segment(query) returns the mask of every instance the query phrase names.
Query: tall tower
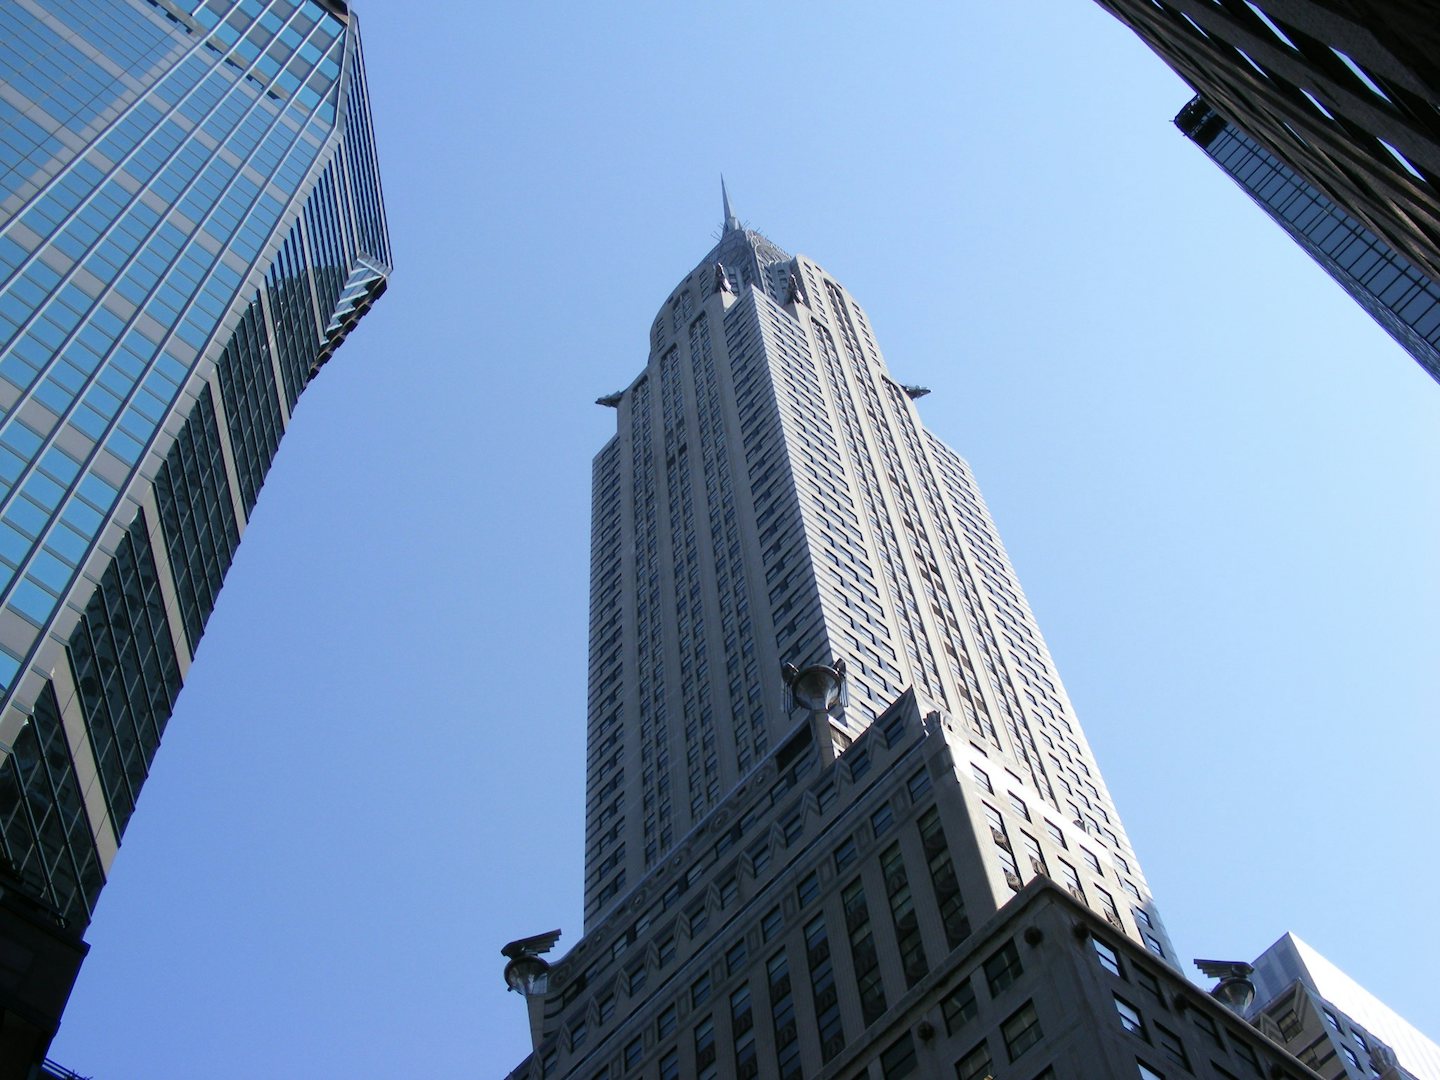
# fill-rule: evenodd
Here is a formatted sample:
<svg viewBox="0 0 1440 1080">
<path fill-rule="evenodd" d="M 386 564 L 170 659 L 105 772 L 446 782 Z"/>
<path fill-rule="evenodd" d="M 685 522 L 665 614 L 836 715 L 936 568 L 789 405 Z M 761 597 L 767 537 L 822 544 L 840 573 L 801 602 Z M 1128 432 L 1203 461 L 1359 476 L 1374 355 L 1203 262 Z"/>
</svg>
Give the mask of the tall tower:
<svg viewBox="0 0 1440 1080">
<path fill-rule="evenodd" d="M 47 1046 L 84 949 L 81 939 L 250 512 L 300 394 L 385 286 L 390 258 L 357 22 L 341 0 L 16 0 L 0 10 L 0 653 L 0 943 L 8 960 L 0 991 L 0 1076 Z"/>
<path fill-rule="evenodd" d="M 1165 1010 L 1179 993 L 1215 1031 L 1222 1062 L 1264 1040 L 1182 981 L 1137 860 L 966 463 L 922 427 L 913 401 L 925 393 L 890 376 L 863 310 L 832 275 L 739 224 L 727 197 L 720 241 L 669 294 L 652 326 L 647 367 L 625 390 L 600 400 L 617 409 L 618 433 L 595 457 L 584 939 L 552 968 L 535 954 L 554 943 L 550 934 L 510 943 L 507 980 L 526 993 L 536 1053 L 514 1076 L 861 1076 L 877 1060 L 884 1074 L 987 1076 L 992 1062 L 1025 1057 L 1025 1075 L 1080 1077 L 1061 1062 L 1091 1062 L 1084 1077 L 1136 1076 L 1137 1063 L 1166 1060 L 1151 1042 L 1137 1049 L 1115 1001 L 1151 993 Z M 1189 1036 L 1161 1027 L 1183 1058 Z"/>
<path fill-rule="evenodd" d="M 619 434 L 595 458 L 586 882 L 587 926 L 656 864 L 793 731 L 798 716 L 786 708 L 782 667 L 845 662 L 848 703 L 834 710 L 819 737 L 841 751 L 907 690 L 948 715 L 1022 803 L 1047 808 L 1062 841 L 1032 820 L 1037 852 L 989 852 L 991 908 L 1013 892 L 1006 875 L 1030 877 L 1029 854 L 1075 863 L 1075 888 L 1087 881 L 1132 934 L 1169 955 L 1133 851 L 966 463 L 922 427 L 913 400 L 920 392 L 891 378 L 862 308 L 834 278 L 805 257 L 794 258 L 736 221 L 727 202 L 722 240 L 670 294 L 653 324 L 647 368 L 617 400 Z M 1135 925 L 1131 904 L 1145 910 L 1152 924 Z"/>
</svg>

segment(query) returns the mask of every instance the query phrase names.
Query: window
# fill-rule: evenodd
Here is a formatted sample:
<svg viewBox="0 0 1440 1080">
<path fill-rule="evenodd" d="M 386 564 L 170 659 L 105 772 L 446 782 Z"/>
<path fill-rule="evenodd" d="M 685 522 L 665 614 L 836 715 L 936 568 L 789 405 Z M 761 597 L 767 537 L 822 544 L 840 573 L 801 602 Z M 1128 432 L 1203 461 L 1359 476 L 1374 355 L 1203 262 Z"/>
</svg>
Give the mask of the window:
<svg viewBox="0 0 1440 1080">
<path fill-rule="evenodd" d="M 1105 890 L 1097 886 L 1095 890 L 1099 898 L 1102 910 L 1108 920 L 1116 926 L 1123 926 L 1118 908 L 1112 895 Z"/>
<path fill-rule="evenodd" d="M 1350 1048 L 1341 1046 L 1341 1050 L 1346 1059 L 1351 1066 L 1358 1069 L 1360 1065 L 1358 1058 Z"/>
<path fill-rule="evenodd" d="M 704 930 L 708 922 L 708 910 L 703 906 L 690 913 L 689 918 L 689 930 L 692 938 L 699 936 Z"/>
<path fill-rule="evenodd" d="M 629 1069 L 639 1064 L 643 1056 L 643 1037 L 637 1036 L 626 1047 L 624 1053 L 624 1066 Z"/>
<path fill-rule="evenodd" d="M 1012 941 L 1007 943 L 993 954 L 984 962 L 983 967 L 991 997 L 995 997 L 1015 982 L 1023 970 L 1018 951 Z"/>
<path fill-rule="evenodd" d="M 1178 1035 L 1157 1023 L 1154 1025 L 1155 1035 L 1155 1042 L 1169 1059 L 1184 1068 L 1189 1069 L 1188 1056 L 1181 1040 Z"/>
<path fill-rule="evenodd" d="M 1031 1047 L 1042 1040 L 1043 1034 L 1032 1002 L 1027 1002 L 1001 1024 L 1001 1033 L 1005 1042 L 1010 1061 L 1015 1061 Z"/>
<path fill-rule="evenodd" d="M 731 1025 L 734 1044 L 736 1080 L 752 1080 L 759 1075 L 758 1058 L 753 1030 L 754 1024 L 751 997 L 748 985 L 743 985 L 730 996 Z"/>
<path fill-rule="evenodd" d="M 993 794 L 994 789 L 989 777 L 977 764 L 972 767 L 973 774 L 975 779 L 982 789 L 988 793 Z"/>
<path fill-rule="evenodd" d="M 871 763 L 867 748 L 862 747 L 845 756 L 849 759 L 850 774 L 852 781 L 858 781 L 868 772 Z"/>
<path fill-rule="evenodd" d="M 834 975 L 827 929 L 823 917 L 818 917 L 805 927 L 806 954 L 812 980 L 812 996 L 815 1012 L 815 1027 L 820 1037 L 822 1061 L 828 1062 L 845 1046 L 838 995 Z"/>
<path fill-rule="evenodd" d="M 1077 870 L 1063 859 L 1057 860 L 1058 864 L 1061 882 L 1074 897 L 1085 904 L 1086 900 Z"/>
<path fill-rule="evenodd" d="M 1138 1075 L 1143 1080 L 1165 1080 L 1164 1075 L 1151 1068 L 1144 1063 L 1137 1060 Z"/>
<path fill-rule="evenodd" d="M 1008 796 L 1011 803 L 1012 807 L 1019 816 L 1026 821 L 1030 821 L 1030 814 L 1026 805 L 1023 800 L 1012 792 L 1007 792 Z"/>
<path fill-rule="evenodd" d="M 763 939 L 768 942 L 783 929 L 783 917 L 778 906 L 767 913 L 761 923 Z"/>
<path fill-rule="evenodd" d="M 819 894 L 818 876 L 812 872 L 803 879 L 797 888 L 797 898 L 800 906 L 804 907 L 813 901 Z"/>
<path fill-rule="evenodd" d="M 957 1080 L 983 1080 L 990 1075 L 993 1062 L 989 1054 L 987 1045 L 983 1042 L 961 1058 L 956 1064 L 955 1068 Z"/>
<path fill-rule="evenodd" d="M 572 1051 L 583 1045 L 588 1034 L 588 1030 L 587 1025 L 583 1022 L 579 1022 L 572 1025 L 570 1033 L 570 1043 Z"/>
<path fill-rule="evenodd" d="M 690 994 L 692 1007 L 698 1008 L 708 1000 L 711 992 L 711 976 L 707 973 L 702 975 L 692 983 Z"/>
<path fill-rule="evenodd" d="M 1117 952 L 1098 938 L 1091 937 L 1094 951 L 1102 967 L 1115 976 L 1124 977 L 1119 956 Z"/>
<path fill-rule="evenodd" d="M 1035 875 L 1048 875 L 1047 869 L 1042 850 L 1037 839 L 1028 833 L 1021 831 L 1020 836 L 1021 847 L 1028 861 L 1028 870 Z"/>
<path fill-rule="evenodd" d="M 871 815 L 871 824 L 874 834 L 877 838 L 893 825 L 893 811 L 887 803 Z"/>
<path fill-rule="evenodd" d="M 743 966 L 747 958 L 747 948 L 745 940 L 742 938 L 726 952 L 726 973 L 732 975 Z"/>
<path fill-rule="evenodd" d="M 1116 1009 L 1119 1015 L 1121 1024 L 1126 1030 L 1148 1041 L 1142 1016 L 1135 1007 L 1117 995 L 1114 999 Z"/>
<path fill-rule="evenodd" d="M 671 1003 L 660 1015 L 656 1022 L 657 1038 L 662 1040 L 675 1031 L 677 1021 L 677 1006 Z"/>
<path fill-rule="evenodd" d="M 967 976 L 942 1002 L 942 1008 L 947 1034 L 954 1034 L 977 1015 L 978 1007 L 973 987 Z"/>
<path fill-rule="evenodd" d="M 755 1013 L 750 1006 L 750 986 L 747 984 L 742 986 L 730 996 L 730 1030 L 738 1038 L 751 1028 L 755 1027 Z"/>
<path fill-rule="evenodd" d="M 1217 1026 L 1210 1017 L 1195 1010 L 1192 1014 L 1195 1026 L 1199 1030 L 1205 1041 L 1215 1048 L 1223 1050 L 1223 1046 Z"/>
<path fill-rule="evenodd" d="M 679 1059 L 677 1050 L 672 1049 L 660 1060 L 660 1080 L 679 1080 Z"/>
<path fill-rule="evenodd" d="M 949 947 L 954 948 L 970 934 L 970 926 L 937 808 L 932 805 L 917 822 L 936 900 Z"/>
<path fill-rule="evenodd" d="M 1235 1056 L 1246 1062 L 1252 1075 L 1256 1077 L 1263 1077 L 1264 1073 L 1259 1061 L 1250 1046 L 1241 1040 L 1235 1039 L 1232 1043 Z"/>
<path fill-rule="evenodd" d="M 868 909 L 860 880 L 856 879 L 844 888 L 841 895 L 863 1020 L 866 1027 L 881 1016 L 887 1007 L 876 946 L 872 934 Z"/>
<path fill-rule="evenodd" d="M 777 1074 L 781 1080 L 798 1080 L 802 1077 L 799 1041 L 791 983 L 786 955 L 782 950 L 767 961 L 767 976 L 777 1061 Z"/>
<path fill-rule="evenodd" d="M 1146 970 L 1136 967 L 1133 973 L 1135 982 L 1151 996 L 1163 1009 L 1167 1009 L 1164 992 L 1157 978 Z"/>
<path fill-rule="evenodd" d="M 851 837 L 835 849 L 834 856 L 834 864 L 837 872 L 841 871 L 854 862 L 858 855 L 857 846 Z"/>
<path fill-rule="evenodd" d="M 912 801 L 919 801 L 931 788 L 931 778 L 927 770 L 923 767 L 908 779 L 907 785 Z"/>
<path fill-rule="evenodd" d="M 880 1058 L 881 1070 L 884 1080 L 894 1080 L 911 1075 L 917 1066 L 915 1050 L 911 1034 L 907 1031 L 902 1037 L 885 1049 Z"/>
<path fill-rule="evenodd" d="M 750 856 L 754 873 L 757 877 L 763 874 L 768 867 L 770 860 L 770 852 L 768 840 L 763 840 L 751 849 Z"/>
<path fill-rule="evenodd" d="M 713 1017 L 707 1017 L 694 1028 L 694 1040 L 696 1080 L 713 1080 L 717 1077 L 716 1052 Z"/>
<path fill-rule="evenodd" d="M 899 843 L 886 850 L 881 859 L 881 868 L 884 879 L 903 970 L 907 986 L 914 986 L 929 970 L 911 890 Z"/>
</svg>

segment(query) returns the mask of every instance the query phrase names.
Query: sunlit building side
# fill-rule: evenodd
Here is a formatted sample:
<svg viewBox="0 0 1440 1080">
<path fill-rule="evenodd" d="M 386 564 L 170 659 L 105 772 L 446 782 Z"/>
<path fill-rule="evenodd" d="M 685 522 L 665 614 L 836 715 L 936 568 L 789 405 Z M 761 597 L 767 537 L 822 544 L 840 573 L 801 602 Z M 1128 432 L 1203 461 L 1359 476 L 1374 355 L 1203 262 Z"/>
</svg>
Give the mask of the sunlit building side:
<svg viewBox="0 0 1440 1080">
<path fill-rule="evenodd" d="M 0 937 L 6 967 L 0 986 L 0 1076 L 45 1052 L 84 951 L 83 935 L 261 486 L 301 393 L 385 286 L 391 262 L 357 21 L 337 0 L 18 0 L 0 7 L 0 854 Z"/>
<path fill-rule="evenodd" d="M 511 1077 L 779 1078 L 947 1076 L 1069 1080 L 1171 1076 L 1312 1077 L 1278 1046 L 1183 978 L 1129 841 L 967 464 L 923 427 L 915 402 L 927 392 L 891 376 L 861 306 L 830 273 L 741 225 L 726 203 L 721 240 L 668 295 L 650 329 L 647 367 L 626 389 L 599 400 L 616 410 L 618 432 L 594 459 L 584 937 L 552 964 L 553 931 L 508 944 L 507 983 L 525 996 L 534 1052 Z"/>
</svg>

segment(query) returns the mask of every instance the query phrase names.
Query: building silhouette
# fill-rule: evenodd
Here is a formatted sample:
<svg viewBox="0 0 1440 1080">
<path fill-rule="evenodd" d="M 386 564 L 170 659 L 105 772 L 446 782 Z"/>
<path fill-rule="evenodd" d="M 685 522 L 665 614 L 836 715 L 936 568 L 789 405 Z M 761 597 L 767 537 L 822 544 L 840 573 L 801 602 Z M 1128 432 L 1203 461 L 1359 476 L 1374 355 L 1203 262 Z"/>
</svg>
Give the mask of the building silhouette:
<svg viewBox="0 0 1440 1080">
<path fill-rule="evenodd" d="M 832 275 L 741 225 L 727 201 L 720 241 L 668 296 L 651 328 L 647 367 L 626 389 L 599 400 L 617 410 L 618 432 L 594 459 L 584 938 L 552 966 L 542 955 L 556 942 L 552 932 L 506 945 L 508 983 L 525 994 L 535 1052 L 511 1076 L 782 1077 L 928 1076 L 1054 1078 L 1165 1077 L 1176 1065 L 1204 1077 L 1312 1076 L 1275 1044 L 1184 980 L 1131 846 L 966 462 L 924 429 L 913 402 L 926 392 L 890 375 L 863 310 Z"/>
<path fill-rule="evenodd" d="M 1145 41 L 1200 97 L 1180 113 L 1177 123 L 1208 152 L 1217 140 L 1232 164 L 1248 154 L 1263 160 L 1318 208 L 1304 222 L 1277 212 L 1269 196 L 1252 194 L 1434 377 L 1434 340 L 1440 313 L 1432 308 L 1440 288 L 1440 60 L 1440 28 L 1432 4 L 1400 0 L 1096 0 Z M 1328 216 L 1365 240 L 1380 258 L 1416 285 L 1406 296 L 1403 283 L 1366 290 L 1319 245 L 1306 240 L 1310 219 Z M 1375 270 L 1377 279 L 1390 279 L 1390 270 Z"/>
<path fill-rule="evenodd" d="M 0 1076 L 21 1075 L 47 1048 L 85 949 L 84 932 L 249 515 L 300 394 L 385 286 L 390 257 L 357 22 L 340 0 L 97 0 L 84 4 L 21 0 L 0 10 L 0 576 Z"/>
</svg>

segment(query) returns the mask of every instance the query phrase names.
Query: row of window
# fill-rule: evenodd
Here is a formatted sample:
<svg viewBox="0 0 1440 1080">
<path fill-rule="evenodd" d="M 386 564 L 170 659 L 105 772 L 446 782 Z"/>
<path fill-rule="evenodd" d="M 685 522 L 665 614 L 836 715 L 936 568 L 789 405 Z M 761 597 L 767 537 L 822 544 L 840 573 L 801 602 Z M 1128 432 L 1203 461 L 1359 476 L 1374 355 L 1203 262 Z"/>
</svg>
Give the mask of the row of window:
<svg viewBox="0 0 1440 1080">
<path fill-rule="evenodd" d="M 1160 979 L 1140 964 L 1121 957 L 1119 950 L 1097 937 L 1091 937 L 1091 947 L 1098 964 L 1118 981 L 1111 996 L 1119 1026 L 1149 1047 L 1137 1060 L 1141 1078 L 1165 1080 L 1154 1063 L 1189 1074 L 1193 1071 L 1192 1052 L 1205 1052 L 1211 1068 L 1226 1080 L 1240 1080 L 1211 1055 L 1224 1057 L 1242 1068 L 1251 1080 L 1259 1080 L 1270 1075 L 1249 1043 L 1258 1037 L 1247 1028 L 1243 1034 L 1225 1033 L 1208 1014 L 1178 998 L 1171 1002 Z M 1182 1025 L 1191 1032 L 1189 1039 L 1178 1030 Z M 1126 984 L 1138 990 L 1140 997 L 1126 989 Z"/>
<path fill-rule="evenodd" d="M 561 992 L 561 1004 L 569 1006 L 585 989 L 602 983 L 611 964 L 636 944 L 659 916 L 681 903 L 691 884 L 712 877 L 711 865 L 743 835 L 747 824 L 776 819 L 791 844 L 801 839 L 804 819 L 803 807 L 813 796 L 824 813 L 835 794 L 827 782 L 805 796 L 800 807 L 772 819 L 770 809 L 814 765 L 815 757 L 807 739 L 806 749 L 765 793 L 769 796 L 750 808 L 705 857 L 697 859 L 682 878 L 672 883 L 652 909 L 614 939 L 610 952 L 568 981 Z M 958 932 L 964 920 L 948 851 L 936 849 L 937 819 L 933 809 L 919 825 L 939 906 L 948 913 L 947 932 Z M 636 997 L 644 990 L 652 967 L 665 968 L 677 955 L 676 933 L 671 932 L 657 942 L 648 958 L 621 975 L 621 984 L 628 996 Z M 868 932 L 846 926 L 850 941 L 869 951 L 870 961 L 863 965 L 862 991 L 884 1011 L 884 992 L 879 986 L 878 962 Z M 684 928 L 690 941 L 702 941 L 714 907 L 711 895 L 682 913 Z M 819 897 L 819 873 L 811 871 L 798 882 L 795 895 L 802 911 Z M 905 712 L 899 709 L 886 722 L 873 728 L 874 737 L 897 743 L 905 729 Z M 593 1002 L 567 1023 L 572 1039 L 577 1024 L 584 1038 L 593 1019 L 606 1013 L 600 1002 Z M 761 921 L 761 940 L 774 940 L 785 928 L 785 918 L 777 905 Z M 739 880 L 733 873 L 718 885 L 719 910 L 729 910 L 739 898 Z M 755 877 L 762 879 L 769 863 L 769 837 L 749 852 Z M 848 867 L 858 854 L 852 837 L 838 845 L 831 857 L 838 871 Z M 893 824 L 893 810 L 888 802 L 871 816 L 871 826 L 876 837 L 886 832 Z M 746 947 L 742 939 L 726 955 L 726 974 L 735 974 L 745 961 Z M 921 769 L 908 783 L 913 802 L 929 792 L 929 775 Z M 857 900 L 858 880 L 846 894 L 847 920 L 851 919 L 856 902 L 864 908 L 863 893 Z M 903 924 L 912 936 L 919 933 L 911 917 L 902 911 Z M 897 844 L 889 857 L 893 870 L 900 853 Z M 863 750 L 868 739 L 856 745 Z"/>
</svg>

